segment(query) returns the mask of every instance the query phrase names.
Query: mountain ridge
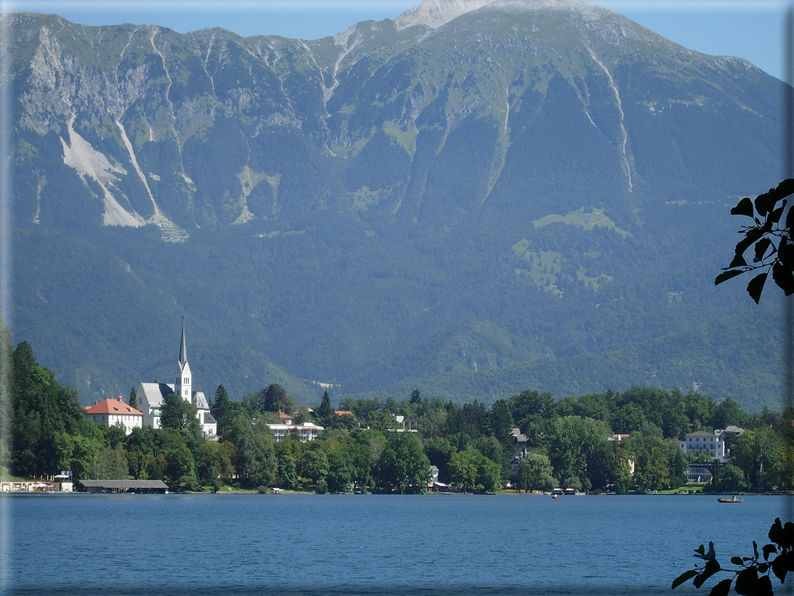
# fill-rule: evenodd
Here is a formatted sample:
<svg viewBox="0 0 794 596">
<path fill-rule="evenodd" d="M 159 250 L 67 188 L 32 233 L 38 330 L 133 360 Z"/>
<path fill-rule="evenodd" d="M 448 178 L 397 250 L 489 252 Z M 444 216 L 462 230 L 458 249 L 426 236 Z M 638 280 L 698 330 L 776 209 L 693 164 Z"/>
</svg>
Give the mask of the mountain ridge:
<svg viewBox="0 0 794 596">
<path fill-rule="evenodd" d="M 632 383 L 608 354 L 672 337 L 652 358 L 667 362 L 684 335 L 734 309 L 737 327 L 747 307 L 735 288 L 712 288 L 711 279 L 730 258 L 733 223 L 727 212 L 739 197 L 773 185 L 780 164 L 780 101 L 785 85 L 740 59 L 705 56 L 674 44 L 608 10 L 568 1 L 564 10 L 543 10 L 540 3 L 496 0 L 473 8 L 438 26 L 398 26 L 397 20 L 358 23 L 340 35 L 309 41 L 267 36 L 243 37 L 215 28 L 181 35 L 158 26 L 83 27 L 55 16 L 4 15 L 0 23 L 11 39 L 11 79 L 18 108 L 13 141 L 17 270 L 14 335 L 31 340 L 47 366 L 88 395 L 122 393 L 131 373 L 146 374 L 169 357 L 169 319 L 196 321 L 198 365 L 212 386 L 222 383 L 238 396 L 277 377 L 304 401 L 316 398 L 315 379 L 358 391 L 386 391 L 476 367 L 517 370 L 529 363 L 591 357 Z M 702 361 L 714 364 L 703 390 L 732 391 L 717 377 L 725 347 L 711 330 L 715 345 Z M 460 3 L 427 2 L 411 15 L 449 16 Z M 111 343 L 103 335 L 129 328 L 136 341 Z M 734 384 L 745 392 L 755 363 L 747 363 Z M 765 389 L 764 403 L 775 401 L 774 389 Z M 157 324 L 143 330 L 148 311 Z M 40 345 L 71 346 L 69 353 Z"/>
</svg>

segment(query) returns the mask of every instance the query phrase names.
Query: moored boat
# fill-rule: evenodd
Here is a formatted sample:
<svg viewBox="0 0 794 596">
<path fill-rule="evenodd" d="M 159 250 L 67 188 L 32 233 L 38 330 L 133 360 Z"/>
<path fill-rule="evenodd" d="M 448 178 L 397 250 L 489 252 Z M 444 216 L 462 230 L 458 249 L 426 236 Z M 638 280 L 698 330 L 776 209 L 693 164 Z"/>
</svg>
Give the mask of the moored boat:
<svg viewBox="0 0 794 596">
<path fill-rule="evenodd" d="M 719 503 L 742 503 L 744 499 L 738 499 L 734 496 L 733 495 L 730 499 L 726 498 L 719 498 L 717 499 Z"/>
</svg>

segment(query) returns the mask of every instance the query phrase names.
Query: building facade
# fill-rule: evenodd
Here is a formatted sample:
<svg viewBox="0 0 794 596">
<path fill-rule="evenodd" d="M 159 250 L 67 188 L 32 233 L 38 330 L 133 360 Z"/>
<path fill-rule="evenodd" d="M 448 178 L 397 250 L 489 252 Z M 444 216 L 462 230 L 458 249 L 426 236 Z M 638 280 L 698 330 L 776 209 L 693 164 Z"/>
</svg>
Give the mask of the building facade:
<svg viewBox="0 0 794 596">
<path fill-rule="evenodd" d="M 302 423 L 300 424 L 267 424 L 273 433 L 274 439 L 277 442 L 283 440 L 291 431 L 296 430 L 300 436 L 300 442 L 305 443 L 316 439 L 318 435 L 325 428 L 311 423 Z"/>
<path fill-rule="evenodd" d="M 84 415 L 89 418 L 93 419 L 95 423 L 110 426 L 121 424 L 125 429 L 127 435 L 131 434 L 134 428 L 141 428 L 143 425 L 143 413 L 123 402 L 122 396 L 112 399 L 107 399 L 94 405 L 84 409 Z"/>
<path fill-rule="evenodd" d="M 728 459 L 724 441 L 721 435 L 704 431 L 698 431 L 698 432 L 687 434 L 684 439 L 680 443 L 681 448 L 687 453 L 690 453 L 696 456 L 705 455 L 712 459 L 719 459 L 722 463 Z"/>
</svg>

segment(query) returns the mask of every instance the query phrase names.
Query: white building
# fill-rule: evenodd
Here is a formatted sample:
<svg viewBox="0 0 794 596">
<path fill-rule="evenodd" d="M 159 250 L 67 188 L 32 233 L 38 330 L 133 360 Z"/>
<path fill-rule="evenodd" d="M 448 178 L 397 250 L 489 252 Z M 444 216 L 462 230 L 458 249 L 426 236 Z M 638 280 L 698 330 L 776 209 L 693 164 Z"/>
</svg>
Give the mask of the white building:
<svg viewBox="0 0 794 596">
<path fill-rule="evenodd" d="M 176 371 L 175 372 L 175 384 L 155 383 L 140 383 L 136 391 L 136 397 L 143 416 L 143 426 L 155 428 L 160 428 L 160 422 L 161 410 L 164 398 L 170 394 L 176 394 L 186 401 L 190 402 L 197 410 L 197 418 L 206 437 L 215 437 L 217 433 L 217 423 L 211 415 L 208 402 L 203 392 L 192 391 L 192 375 L 187 357 L 185 331 L 183 322 L 180 348 Z"/>
<path fill-rule="evenodd" d="M 300 424 L 270 424 L 266 425 L 272 430 L 276 443 L 282 440 L 293 430 L 297 430 L 300 435 L 300 442 L 305 443 L 316 439 L 318 435 L 325 428 L 311 423 L 302 423 Z"/>
<path fill-rule="evenodd" d="M 684 440 L 679 442 L 681 447 L 686 453 L 691 453 L 696 456 L 705 455 L 712 459 L 718 459 L 722 462 L 727 461 L 729 457 L 726 452 L 725 445 L 721 435 L 704 431 L 698 431 L 698 432 L 687 434 Z"/>
<path fill-rule="evenodd" d="M 115 399 L 107 399 L 94 405 L 84 409 L 84 414 L 87 418 L 91 418 L 98 424 L 102 424 L 108 426 L 113 426 L 120 423 L 124 426 L 127 435 L 132 433 L 133 428 L 141 428 L 143 424 L 143 413 L 123 402 L 122 397 L 120 396 Z"/>
</svg>

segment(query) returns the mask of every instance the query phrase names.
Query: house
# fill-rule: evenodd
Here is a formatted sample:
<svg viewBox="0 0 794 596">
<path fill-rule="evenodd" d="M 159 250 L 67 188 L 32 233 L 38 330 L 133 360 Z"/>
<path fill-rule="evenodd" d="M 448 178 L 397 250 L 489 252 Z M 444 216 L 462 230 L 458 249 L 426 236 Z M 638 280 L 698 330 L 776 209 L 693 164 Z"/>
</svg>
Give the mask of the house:
<svg viewBox="0 0 794 596">
<path fill-rule="evenodd" d="M 279 442 L 292 431 L 297 431 L 300 436 L 300 442 L 305 443 L 316 439 L 319 433 L 324 430 L 324 427 L 316 425 L 312 423 L 303 423 L 299 424 L 267 424 L 273 433 L 275 442 Z"/>
<path fill-rule="evenodd" d="M 143 424 L 143 413 L 123 402 L 122 396 L 112 399 L 107 399 L 92 406 L 83 408 L 85 417 L 93 419 L 95 423 L 110 426 L 121 424 L 125 429 L 126 435 L 131 435 L 133 428 L 141 428 Z"/>
<path fill-rule="evenodd" d="M 515 451 L 514 455 L 511 459 L 509 463 L 510 467 L 510 475 L 516 475 L 518 472 L 518 467 L 521 461 L 527 456 L 530 451 L 526 446 L 522 446 Z"/>
<path fill-rule="evenodd" d="M 388 429 L 386 429 L 390 432 L 394 432 L 401 433 L 405 432 L 418 433 L 418 429 L 416 428 L 418 425 L 418 421 L 414 419 L 407 419 L 401 415 L 392 415 L 391 419 L 393 423 L 399 424 L 402 426 Z"/>
<path fill-rule="evenodd" d="M 722 433 L 718 434 L 704 431 L 698 431 L 698 432 L 687 434 L 684 439 L 680 443 L 681 449 L 696 456 L 705 455 L 712 459 L 718 459 L 722 462 L 729 460 L 729 455 L 726 451 Z"/>
<path fill-rule="evenodd" d="M 156 383 L 140 383 L 136 391 L 136 398 L 143 415 L 143 426 L 155 428 L 160 428 L 160 418 L 163 401 L 167 395 L 174 394 L 191 403 L 196 409 L 196 415 L 205 436 L 213 439 L 217 434 L 217 423 L 211 414 L 208 402 L 203 392 L 193 391 L 192 374 L 187 357 L 185 330 L 183 321 L 179 356 L 175 373 L 175 384 Z"/>
<path fill-rule="evenodd" d="M 516 444 L 523 444 L 527 442 L 527 438 L 525 434 L 521 433 L 520 427 L 512 427 L 510 433 L 511 437 Z"/>
</svg>

